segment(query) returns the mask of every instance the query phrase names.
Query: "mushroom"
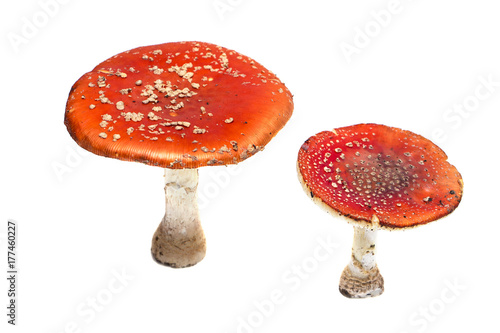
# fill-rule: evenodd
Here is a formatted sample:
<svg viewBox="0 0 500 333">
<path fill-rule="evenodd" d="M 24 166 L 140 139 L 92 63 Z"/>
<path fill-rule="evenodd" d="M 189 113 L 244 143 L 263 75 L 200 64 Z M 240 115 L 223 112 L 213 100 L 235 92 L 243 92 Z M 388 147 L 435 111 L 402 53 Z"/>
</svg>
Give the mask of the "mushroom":
<svg viewBox="0 0 500 333">
<path fill-rule="evenodd" d="M 362 298 L 380 295 L 384 290 L 384 281 L 377 266 L 375 258 L 375 248 L 376 234 L 379 229 L 392 230 L 410 228 L 431 222 L 450 214 L 458 205 L 462 196 L 463 182 L 460 174 L 454 166 L 447 162 L 447 155 L 437 146 L 425 138 L 409 131 L 377 124 L 360 124 L 318 133 L 306 140 L 299 150 L 297 167 L 299 179 L 304 189 L 314 202 L 332 214 L 337 214 L 346 218 L 348 223 L 354 225 L 354 237 L 351 260 L 341 275 L 339 290 L 347 298 Z"/>
<path fill-rule="evenodd" d="M 166 212 L 153 238 L 151 251 L 154 259 L 161 264 L 176 268 L 192 266 L 204 258 L 206 249 L 205 238 L 200 222 L 196 193 L 199 167 L 236 164 L 262 150 L 265 146 L 287 122 L 293 111 L 292 95 L 282 82 L 274 74 L 252 59 L 237 52 L 220 46 L 202 42 L 176 42 L 136 48 L 113 56 L 82 76 L 72 87 L 66 107 L 65 124 L 72 138 L 85 149 L 98 155 L 165 168 Z"/>
</svg>

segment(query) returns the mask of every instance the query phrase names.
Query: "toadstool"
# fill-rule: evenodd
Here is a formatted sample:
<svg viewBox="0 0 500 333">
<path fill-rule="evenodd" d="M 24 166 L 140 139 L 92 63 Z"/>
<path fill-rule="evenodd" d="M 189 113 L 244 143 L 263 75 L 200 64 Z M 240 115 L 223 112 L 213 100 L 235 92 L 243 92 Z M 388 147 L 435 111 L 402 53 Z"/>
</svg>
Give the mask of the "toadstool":
<svg viewBox="0 0 500 333">
<path fill-rule="evenodd" d="M 321 132 L 306 140 L 299 150 L 297 166 L 299 179 L 304 189 L 316 204 L 333 214 L 338 214 L 346 218 L 348 222 L 354 226 L 354 237 L 351 260 L 341 275 L 339 290 L 345 296 L 351 298 L 362 298 L 380 295 L 384 290 L 384 281 L 378 269 L 375 258 L 375 243 L 377 229 L 393 230 L 409 228 L 435 221 L 451 213 L 458 205 L 462 197 L 463 183 L 461 176 L 457 169 L 447 161 L 447 155 L 438 147 L 426 138 L 406 130 L 375 124 L 359 124 Z"/>
<path fill-rule="evenodd" d="M 166 212 L 153 238 L 151 253 L 158 263 L 176 268 L 192 266 L 204 258 L 206 249 L 205 237 L 200 223 L 196 192 L 199 167 L 236 164 L 261 151 L 290 118 L 293 110 L 292 95 L 277 76 L 252 59 L 237 52 L 217 45 L 201 42 L 175 42 L 136 48 L 116 55 L 106 60 L 84 75 L 73 85 L 68 98 L 65 115 L 65 124 L 72 138 L 83 148 L 98 155 L 165 168 Z"/>
</svg>

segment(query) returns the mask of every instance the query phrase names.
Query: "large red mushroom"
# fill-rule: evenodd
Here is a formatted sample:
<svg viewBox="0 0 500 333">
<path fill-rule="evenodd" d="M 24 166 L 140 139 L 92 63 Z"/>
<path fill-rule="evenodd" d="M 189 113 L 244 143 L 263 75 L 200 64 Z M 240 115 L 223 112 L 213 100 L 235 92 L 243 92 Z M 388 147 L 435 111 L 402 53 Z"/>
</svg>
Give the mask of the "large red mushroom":
<svg viewBox="0 0 500 333">
<path fill-rule="evenodd" d="M 199 167 L 233 164 L 239 163 L 261 150 L 287 122 L 293 111 L 292 95 L 282 82 L 274 74 L 252 59 L 235 51 L 219 46 L 202 42 L 176 42 L 136 48 L 113 56 L 82 76 L 72 87 L 66 107 L 65 123 L 71 136 L 80 146 L 98 155 L 165 168 L 166 213 L 153 238 L 152 255 L 157 262 L 172 267 L 185 267 L 194 265 L 204 257 L 206 249 L 205 240 L 199 217 L 196 192 Z"/>
<path fill-rule="evenodd" d="M 384 281 L 378 269 L 375 259 L 375 249 L 376 231 L 380 229 L 391 230 L 409 228 L 435 221 L 451 213 L 458 205 L 462 197 L 463 183 L 461 176 L 457 169 L 447 161 L 447 155 L 438 147 L 426 138 L 411 132 L 397 128 L 374 124 L 360 124 L 318 133 L 304 142 L 299 151 L 298 158 L 298 175 L 304 189 L 314 202 L 329 212 L 346 218 L 354 227 L 354 238 L 351 261 L 343 271 L 340 282 L 339 289 L 344 296 L 352 298 L 362 298 L 380 295 L 384 290 Z"/>
</svg>

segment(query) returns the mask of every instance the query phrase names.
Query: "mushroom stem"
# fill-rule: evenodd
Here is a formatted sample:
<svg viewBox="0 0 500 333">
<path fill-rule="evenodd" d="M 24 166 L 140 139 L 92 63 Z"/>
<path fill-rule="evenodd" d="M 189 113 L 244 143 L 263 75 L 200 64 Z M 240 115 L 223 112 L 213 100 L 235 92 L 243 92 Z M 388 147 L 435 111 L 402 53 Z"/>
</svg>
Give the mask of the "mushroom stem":
<svg viewBox="0 0 500 333">
<path fill-rule="evenodd" d="M 165 182 L 166 210 L 165 215 L 162 220 L 153 237 L 151 253 L 153 257 L 158 263 L 175 268 L 180 268 L 193 266 L 204 258 L 206 250 L 206 245 L 204 233 L 200 221 L 197 201 L 198 169 L 165 169 Z"/>
<path fill-rule="evenodd" d="M 376 229 L 370 229 L 354 226 L 354 236 L 351 259 L 350 263 L 346 266 L 342 274 L 339 285 L 339 289 L 342 294 L 349 298 L 364 298 L 377 296 L 382 294 L 384 290 L 384 281 L 377 266 L 375 258 L 375 253 Z"/>
</svg>

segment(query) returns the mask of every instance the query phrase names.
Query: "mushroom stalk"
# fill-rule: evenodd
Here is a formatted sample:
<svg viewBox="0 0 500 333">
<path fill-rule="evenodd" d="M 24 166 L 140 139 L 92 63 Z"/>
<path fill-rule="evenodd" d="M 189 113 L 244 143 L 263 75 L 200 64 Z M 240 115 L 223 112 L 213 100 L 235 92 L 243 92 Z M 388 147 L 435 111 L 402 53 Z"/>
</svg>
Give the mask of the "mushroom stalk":
<svg viewBox="0 0 500 333">
<path fill-rule="evenodd" d="M 351 259 L 350 263 L 346 267 L 343 272 L 340 280 L 339 287 L 340 292 L 345 296 L 349 298 L 362 298 L 378 296 L 382 294 L 384 290 L 384 281 L 378 269 L 375 258 L 375 253 L 376 229 L 370 229 L 354 226 L 354 236 Z"/>
<path fill-rule="evenodd" d="M 153 237 L 151 253 L 153 257 L 158 263 L 175 268 L 179 268 L 193 266 L 204 258 L 206 250 L 206 243 L 204 233 L 200 221 L 197 201 L 198 169 L 165 169 L 165 182 L 166 210 L 165 215 L 162 220 Z"/>
</svg>

